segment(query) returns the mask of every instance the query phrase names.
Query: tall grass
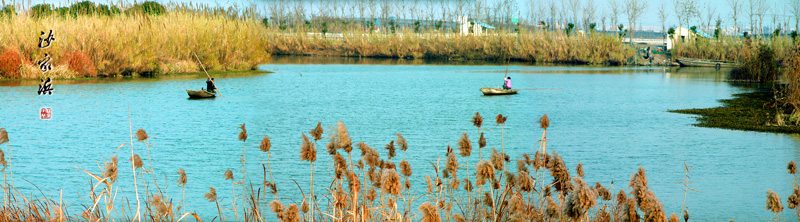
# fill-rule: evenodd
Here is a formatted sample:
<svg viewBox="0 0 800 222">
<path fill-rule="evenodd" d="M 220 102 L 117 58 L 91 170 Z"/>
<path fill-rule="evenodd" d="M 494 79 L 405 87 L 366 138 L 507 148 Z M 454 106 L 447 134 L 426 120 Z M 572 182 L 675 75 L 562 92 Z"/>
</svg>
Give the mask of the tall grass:
<svg viewBox="0 0 800 222">
<path fill-rule="evenodd" d="M 163 192 L 155 177 L 143 194 L 145 201 L 133 208 L 125 197 L 115 195 L 119 189 L 129 189 L 130 184 L 117 184 L 115 179 L 119 176 L 117 156 L 111 157 L 99 174 L 84 171 L 95 179 L 89 201 L 80 214 L 71 215 L 64 212 L 64 206 L 51 199 L 23 195 L 18 192 L 8 194 L 11 201 L 0 208 L 0 218 L 12 221 L 64 221 L 79 220 L 102 221 L 182 221 L 188 217 L 206 221 L 301 221 L 553 221 L 678 221 L 674 213 L 668 218 L 654 192 L 650 190 L 644 168 L 640 168 L 631 175 L 628 191 L 621 189 L 612 197 L 613 187 L 606 187 L 597 182 L 593 184 L 585 180 L 582 163 L 576 167 L 576 175 L 572 175 L 562 156 L 555 151 L 545 152 L 545 132 L 540 142 L 533 146 L 534 155 L 522 154 L 514 158 L 493 148 L 487 159 L 478 161 L 472 173 L 462 169 L 470 166 L 458 163 L 469 158 L 464 152 L 471 152 L 471 143 L 464 134 L 459 141 L 462 157 L 457 157 L 453 149 L 442 150 L 446 160 L 431 162 L 432 170 L 425 174 L 427 189 L 413 188 L 408 179 L 412 173 L 412 167 L 405 158 L 409 145 L 401 134 L 386 146 L 388 156 L 383 156 L 375 149 L 362 142 L 354 146 L 344 123 L 339 123 L 325 134 L 320 123 L 310 131 L 311 138 L 302 133 L 302 145 L 296 155 L 309 162 L 313 172 L 313 163 L 317 161 L 316 142 L 324 137 L 332 139 L 326 146 L 326 152 L 333 161 L 329 172 L 333 182 L 319 194 L 314 190 L 313 178 L 308 190 L 302 189 L 285 191 L 296 197 L 298 192 L 304 196 L 302 200 L 279 198 L 272 177 L 267 182 L 267 169 L 272 165 L 264 163 L 264 181 L 253 180 L 234 182 L 233 174 L 229 169 L 220 181 L 231 180 L 232 186 L 242 183 L 242 205 L 233 202 L 232 209 L 220 206 L 220 199 L 227 198 L 211 186 L 204 196 L 218 208 L 218 218 L 201 218 L 190 210 L 181 208 L 186 204 L 173 204 L 173 197 Z M 140 129 L 135 136 L 146 147 L 132 147 L 133 135 L 131 131 L 132 167 L 146 169 L 145 164 L 135 152 L 149 149 L 150 138 Z M 183 188 L 187 183 L 185 170 L 178 169 L 178 185 Z M 270 152 L 271 142 L 266 136 L 258 148 L 264 152 Z M 540 128 L 545 129 L 551 125 L 546 115 L 540 119 Z M 8 141 L 6 132 L 0 127 L 0 145 Z M 405 153 L 401 161 L 394 157 L 397 147 Z M 354 147 L 361 151 L 359 160 L 353 159 Z M 231 200 L 236 201 L 237 193 L 233 187 Z M 244 126 L 239 140 L 246 141 Z M 505 124 L 506 116 L 502 117 L 496 124 Z M 266 201 L 268 195 L 275 195 L 274 201 Z M 253 189 L 254 183 L 267 190 Z M 292 178 L 276 178 L 287 183 Z M 13 185 L 3 184 L 13 192 Z M 233 215 L 222 213 L 229 210 L 234 211 Z M 151 165 L 148 173 L 155 174 Z M 184 203 L 186 194 L 180 194 Z M 485 141 L 491 145 L 497 142 Z M 97 194 L 96 187 L 102 187 Z"/>
<path fill-rule="evenodd" d="M 268 41 L 265 27 L 255 16 L 254 9 L 227 9 L 185 5 L 169 4 L 164 15 L 150 15 L 133 11 L 126 13 L 103 15 L 98 12 L 71 16 L 52 14 L 35 17 L 30 9 L 21 11 L 16 15 L 4 17 L 0 23 L 0 35 L 3 41 L 0 45 L 0 60 L 20 59 L 10 68 L 0 67 L 0 78 L 38 78 L 47 77 L 66 78 L 99 75 L 104 76 L 133 75 L 153 75 L 167 73 L 199 72 L 199 65 L 192 59 L 192 53 L 196 53 L 209 70 L 219 71 L 238 70 L 248 70 L 268 60 L 270 56 L 267 51 Z M 49 48 L 41 49 L 38 46 L 40 32 L 53 30 L 56 39 Z M 44 57 L 44 53 L 49 53 L 52 58 L 53 70 L 43 74 L 35 64 Z M 4 51 L 17 52 L 17 57 L 5 54 Z M 120 4 L 119 8 L 128 9 L 134 7 Z"/>
</svg>

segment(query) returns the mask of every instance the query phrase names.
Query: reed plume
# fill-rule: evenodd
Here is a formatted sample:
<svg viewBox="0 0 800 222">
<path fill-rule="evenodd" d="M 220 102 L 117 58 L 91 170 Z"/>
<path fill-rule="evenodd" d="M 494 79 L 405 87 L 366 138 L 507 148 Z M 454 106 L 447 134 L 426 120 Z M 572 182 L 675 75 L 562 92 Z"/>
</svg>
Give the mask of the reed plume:
<svg viewBox="0 0 800 222">
<path fill-rule="evenodd" d="M 584 173 L 582 164 L 580 161 L 576 167 L 576 171 L 578 175 L 578 177 L 584 177 Z"/>
<path fill-rule="evenodd" d="M 347 179 L 348 183 L 348 186 L 351 192 L 360 190 L 361 188 L 361 183 L 359 178 L 357 174 L 350 172 L 352 173 L 348 173 Z"/>
<path fill-rule="evenodd" d="M 143 163 L 140 156 L 138 154 L 134 154 L 130 159 L 132 161 L 135 168 L 141 168 L 143 167 Z"/>
<path fill-rule="evenodd" d="M 471 192 L 473 189 L 474 188 L 471 181 L 467 178 L 466 178 L 463 180 L 464 184 L 463 189 L 468 192 Z"/>
<path fill-rule="evenodd" d="M 388 150 L 388 159 L 390 160 L 396 155 L 395 153 L 395 149 L 394 142 L 393 140 L 388 144 L 386 145 L 385 149 Z"/>
<path fill-rule="evenodd" d="M 389 170 L 384 170 L 382 175 L 381 178 L 381 189 L 383 193 L 394 195 L 399 195 L 401 192 L 402 188 L 400 182 L 400 177 L 394 169 L 387 169 Z"/>
<path fill-rule="evenodd" d="M 792 160 L 788 163 L 787 168 L 790 174 L 796 174 L 797 170 L 796 163 Z"/>
<path fill-rule="evenodd" d="M 233 180 L 234 178 L 233 179 L 233 174 L 231 170 L 227 170 L 224 172 L 224 176 L 225 180 Z"/>
<path fill-rule="evenodd" d="M 286 213 L 285 222 L 298 222 L 300 219 L 298 211 L 299 210 L 297 205 L 295 204 L 290 204 L 286 211 Z"/>
<path fill-rule="evenodd" d="M 321 126 L 321 122 L 318 122 L 317 126 L 308 133 L 317 141 L 322 139 L 323 130 Z"/>
<path fill-rule="evenodd" d="M 259 149 L 263 152 L 269 152 L 271 147 L 271 142 L 269 137 L 267 136 L 265 136 L 262 140 L 260 144 Z"/>
<path fill-rule="evenodd" d="M 337 153 L 336 147 L 336 143 L 334 138 L 331 138 L 330 142 L 326 144 L 326 151 L 329 155 L 333 155 Z"/>
<path fill-rule="evenodd" d="M 399 167 L 401 171 L 401 174 L 407 177 L 410 177 L 412 174 L 412 170 L 410 165 L 407 160 L 403 160 L 399 163 Z"/>
<path fill-rule="evenodd" d="M 352 141 L 351 139 L 344 123 L 340 121 L 337 122 L 337 127 L 335 131 L 335 135 L 337 143 L 337 148 L 339 148 L 343 149 L 348 153 L 350 153 L 352 149 Z"/>
<path fill-rule="evenodd" d="M 482 124 L 483 118 L 479 113 L 480 112 L 476 112 L 475 116 L 473 116 L 472 121 L 473 125 L 477 127 L 478 128 L 480 128 Z"/>
<path fill-rule="evenodd" d="M 245 127 L 245 123 L 243 123 L 239 128 L 241 129 L 240 133 L 238 135 L 238 140 L 242 141 L 246 141 L 248 135 Z"/>
<path fill-rule="evenodd" d="M 179 176 L 177 183 L 181 186 L 185 186 L 186 182 L 187 184 L 187 179 L 185 171 L 183 168 L 179 168 L 179 170 L 177 172 Z"/>
<path fill-rule="evenodd" d="M 479 148 L 487 147 L 486 146 L 486 140 L 484 136 L 484 133 L 482 132 L 481 131 L 480 136 L 478 142 Z"/>
<path fill-rule="evenodd" d="M 524 159 L 518 159 L 517 162 L 517 171 L 520 172 L 529 173 L 529 171 L 527 163 Z"/>
<path fill-rule="evenodd" d="M 0 128 L 0 145 L 1 145 L 8 142 L 9 141 L 8 137 L 8 133 L 7 132 L 4 128 Z"/>
<path fill-rule="evenodd" d="M 309 211 L 309 206 L 306 200 L 303 200 L 300 207 L 301 212 L 306 213 Z"/>
<path fill-rule="evenodd" d="M 496 123 L 499 125 L 504 124 L 506 121 L 508 117 L 506 116 L 502 116 L 502 114 L 498 114 L 496 117 Z"/>
<path fill-rule="evenodd" d="M 112 184 L 116 181 L 118 174 L 118 170 L 117 166 L 118 162 L 117 156 L 116 155 L 111 157 L 112 162 L 106 162 L 103 174 L 103 177 L 108 179 L 106 184 L 108 185 Z"/>
<path fill-rule="evenodd" d="M 621 190 L 617 193 L 616 200 L 617 201 L 616 204 L 617 206 L 621 206 L 625 204 L 627 201 L 627 196 L 624 191 L 625 190 L 619 189 Z"/>
<path fill-rule="evenodd" d="M 138 129 L 135 135 L 135 136 L 137 139 L 137 141 L 141 142 L 147 140 L 149 137 L 145 130 L 141 128 L 139 129 Z"/>
<path fill-rule="evenodd" d="M 540 123 L 540 128 L 545 129 L 547 129 L 549 127 L 550 123 L 550 121 L 547 115 L 545 113 L 540 119 L 538 122 Z"/>
<path fill-rule="evenodd" d="M 493 164 L 488 161 L 481 161 L 475 166 L 476 168 L 476 184 L 477 186 L 481 186 L 486 183 L 486 179 L 494 181 L 495 177 L 495 173 Z"/>
<path fill-rule="evenodd" d="M 458 148 L 460 151 L 460 155 L 463 157 L 467 157 L 471 155 L 472 148 L 471 141 L 470 141 L 466 132 L 463 132 L 461 136 L 457 144 L 458 144 Z"/>
<path fill-rule="evenodd" d="M 570 174 L 568 170 L 561 157 L 555 152 L 553 152 L 553 156 L 548 163 L 548 167 L 550 171 L 551 176 L 554 178 L 553 185 L 556 191 L 561 191 L 565 197 L 568 192 L 572 191 L 573 185 L 570 179 Z"/>
<path fill-rule="evenodd" d="M 596 182 L 595 188 L 596 188 L 598 194 L 601 198 L 602 200 L 607 201 L 611 200 L 611 194 L 609 190 L 601 185 L 599 182 Z"/>
<path fill-rule="evenodd" d="M 644 201 L 648 200 L 647 197 L 648 186 L 644 168 L 640 167 L 637 173 L 634 173 L 631 177 L 631 179 L 628 186 L 632 188 L 631 194 L 635 199 L 637 204 L 641 207 Z"/>
<path fill-rule="evenodd" d="M 453 214 L 453 216 L 452 217 L 455 222 L 466 222 L 465 218 L 460 214 Z"/>
<path fill-rule="evenodd" d="M 595 205 L 597 200 L 597 196 L 596 192 L 589 187 L 583 179 L 579 177 L 573 178 L 576 186 L 575 191 L 571 192 L 567 197 L 566 203 L 564 207 L 564 211 L 566 215 L 575 220 L 582 218 L 587 212 L 591 208 Z"/>
<path fill-rule="evenodd" d="M 0 151 L 0 166 L 1 164 L 3 166 L 3 170 L 5 170 L 5 168 L 7 165 L 7 164 L 4 151 L 1 148 Z"/>
<path fill-rule="evenodd" d="M 209 192 L 204 195 L 207 200 L 208 198 L 209 202 L 216 202 L 217 200 L 217 195 L 216 191 L 213 187 L 209 187 Z"/>
<path fill-rule="evenodd" d="M 284 206 L 281 202 L 277 200 L 272 200 L 269 205 L 273 212 L 274 213 L 275 213 L 277 218 L 282 221 L 285 221 L 284 217 L 285 218 L 286 218 Z"/>
<path fill-rule="evenodd" d="M 405 151 L 409 148 L 408 147 L 406 140 L 401 134 L 397 133 L 397 144 L 400 150 Z"/>
<path fill-rule="evenodd" d="M 451 175 L 455 178 L 458 170 L 460 166 L 459 165 L 456 157 L 455 155 L 452 151 L 447 153 L 446 163 L 445 168 L 443 173 L 445 178 L 449 178 Z M 448 145 L 448 149 L 450 149 Z"/>
<path fill-rule="evenodd" d="M 800 205 L 800 189 L 794 187 L 793 192 L 787 199 L 788 206 L 786 206 L 790 209 L 794 209 L 799 207 L 798 206 Z"/>
<path fill-rule="evenodd" d="M 492 152 L 490 158 L 491 161 L 495 169 L 499 171 L 503 171 L 505 168 L 505 163 L 508 162 L 510 157 L 507 154 L 499 152 L 494 148 L 492 148 Z"/>
<path fill-rule="evenodd" d="M 421 214 L 422 212 L 422 218 L 421 222 L 441 222 L 441 219 L 438 211 L 435 205 L 430 203 L 431 202 L 426 202 L 422 204 L 421 204 L 418 209 Z"/>
<path fill-rule="evenodd" d="M 766 205 L 766 209 L 775 213 L 779 213 L 783 210 L 783 206 L 781 200 L 781 199 L 778 194 L 773 191 L 768 189 L 767 194 Z"/>
<path fill-rule="evenodd" d="M 672 213 L 669 217 L 668 222 L 679 222 L 679 220 L 676 214 L 674 213 Z"/>
<path fill-rule="evenodd" d="M 514 184 L 518 187 L 520 191 L 527 192 L 531 192 L 534 188 L 533 189 L 534 182 L 530 175 L 523 171 L 518 171 L 516 175 L 517 176 L 512 177 L 514 178 Z"/>
<path fill-rule="evenodd" d="M 317 152 L 315 148 L 315 144 L 311 142 L 307 136 L 303 133 L 302 135 L 303 139 L 303 142 L 301 146 L 300 155 L 300 159 L 304 161 L 315 162 L 316 160 L 316 154 Z"/>
</svg>

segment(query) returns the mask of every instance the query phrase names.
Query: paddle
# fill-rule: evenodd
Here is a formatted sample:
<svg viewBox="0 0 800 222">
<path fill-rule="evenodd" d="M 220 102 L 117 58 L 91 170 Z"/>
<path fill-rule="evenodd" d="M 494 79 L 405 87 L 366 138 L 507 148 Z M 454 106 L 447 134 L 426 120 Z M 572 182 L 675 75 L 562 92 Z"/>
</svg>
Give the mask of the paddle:
<svg viewBox="0 0 800 222">
<path fill-rule="evenodd" d="M 209 80 L 210 79 L 211 79 L 210 75 L 208 73 L 204 67 L 204 66 L 197 55 L 193 51 L 193 54 L 196 58 L 200 64 L 202 69 L 203 69 Z M 216 86 L 213 80 L 210 81 L 212 81 L 212 85 L 216 91 L 216 92 L 220 94 L 221 97 L 221 92 Z"/>
<path fill-rule="evenodd" d="M 552 90 L 550 89 L 554 90 L 563 89 L 561 88 L 527 88 L 523 89 L 515 89 L 518 90 Z"/>
</svg>

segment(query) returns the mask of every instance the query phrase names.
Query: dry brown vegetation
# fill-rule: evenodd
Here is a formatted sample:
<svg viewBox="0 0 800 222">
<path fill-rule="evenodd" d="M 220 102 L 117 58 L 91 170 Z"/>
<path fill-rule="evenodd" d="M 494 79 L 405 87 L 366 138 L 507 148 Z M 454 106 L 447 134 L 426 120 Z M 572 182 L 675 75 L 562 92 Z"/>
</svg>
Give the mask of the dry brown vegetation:
<svg viewBox="0 0 800 222">
<path fill-rule="evenodd" d="M 182 206 L 185 192 L 180 197 L 165 195 L 152 167 L 149 154 L 150 138 L 143 129 L 131 134 L 131 142 L 123 144 L 120 148 L 130 145 L 132 161 L 119 161 L 116 155 L 108 158 L 99 173 L 83 171 L 95 179 L 90 194 L 90 203 L 84 203 L 81 212 L 69 215 L 57 201 L 23 195 L 15 191 L 13 183 L 4 182 L 4 199 L 0 214 L 0 218 L 7 221 L 69 221 L 73 220 L 104 221 L 180 221 L 189 218 L 207 221 L 260 221 L 277 219 L 281 221 L 556 221 L 668 221 L 667 214 L 656 195 L 649 187 L 644 168 L 639 168 L 631 177 L 628 191 L 585 181 L 582 164 L 578 164 L 576 175 L 571 173 L 563 158 L 556 151 L 546 152 L 546 132 L 532 150 L 533 154 L 523 154 L 514 158 L 493 148 L 486 159 L 481 159 L 474 166 L 468 165 L 465 158 L 474 155 L 468 133 L 463 133 L 458 143 L 459 155 L 449 145 L 442 154 L 444 158 L 432 162 L 432 172 L 422 166 L 411 166 L 406 158 L 409 146 L 401 134 L 386 146 L 386 156 L 363 142 L 353 143 L 345 125 L 340 121 L 330 130 L 324 131 L 320 123 L 309 132 L 311 138 L 303 134 L 297 157 L 308 162 L 312 169 L 318 158 L 332 158 L 331 176 L 334 182 L 322 192 L 313 192 L 315 174 L 309 174 L 311 184 L 299 185 L 303 200 L 291 200 L 280 194 L 286 192 L 291 196 L 299 190 L 277 192 L 275 183 L 288 178 L 272 178 L 270 157 L 271 141 L 266 136 L 260 141 L 259 150 L 268 154 L 265 162 L 263 179 L 246 179 L 244 156 L 247 151 L 247 132 L 243 123 L 238 138 L 243 144 L 241 181 L 229 169 L 218 180 L 231 180 L 231 196 L 224 195 L 211 186 L 205 196 L 218 210 L 216 218 L 202 218 Z M 134 176 L 135 200 L 115 195 L 119 188 L 130 184 L 117 184 L 117 177 Z M 424 173 L 426 187 L 414 188 L 408 180 L 413 173 Z M 13 179 L 9 169 L 13 161 L 6 162 L 4 152 L 0 152 L 4 174 Z M 147 153 L 147 163 L 137 153 L 133 143 L 144 145 Z M 178 185 L 182 188 L 187 184 L 186 173 L 181 167 L 178 171 Z M 317 144 L 324 138 L 331 138 L 325 145 L 325 154 L 317 153 Z M 0 127 L 0 145 L 8 142 L 8 133 Z M 540 119 L 542 129 L 546 130 L 551 124 L 546 114 Z M 477 112 L 472 123 L 479 129 L 484 122 Z M 119 167 L 132 167 L 133 175 L 119 174 Z M 232 208 L 221 208 L 219 200 L 230 200 Z M 499 116 L 497 124 L 506 123 L 508 116 Z M 677 221 L 673 213 L 669 221 Z M 403 151 L 402 160 L 396 152 Z"/>
<path fill-rule="evenodd" d="M 107 15 L 96 12 L 66 16 L 56 13 L 40 15 L 30 8 L 17 5 L 16 9 L 26 9 L 0 17 L 0 35 L 2 39 L 0 46 L 0 78 L 67 78 L 103 76 L 152 75 L 171 73 L 201 72 L 200 66 L 192 53 L 196 53 L 209 71 L 249 70 L 269 60 L 270 56 L 267 50 L 268 40 L 265 27 L 259 20 L 253 8 L 214 8 L 198 5 L 170 4 L 166 6 L 166 13 L 159 15 L 136 13 L 132 5 L 121 2 L 113 6 L 129 12 Z M 38 47 L 40 32 L 53 30 L 55 39 L 50 47 L 42 49 Z M 50 53 L 53 69 L 43 74 L 35 62 L 44 59 L 44 53 Z"/>
</svg>

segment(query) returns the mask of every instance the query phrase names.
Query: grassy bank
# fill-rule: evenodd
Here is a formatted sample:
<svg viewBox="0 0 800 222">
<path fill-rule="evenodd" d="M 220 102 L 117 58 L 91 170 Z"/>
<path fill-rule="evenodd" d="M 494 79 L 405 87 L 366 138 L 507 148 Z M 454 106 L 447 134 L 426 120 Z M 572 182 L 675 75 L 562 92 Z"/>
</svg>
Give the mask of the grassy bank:
<svg viewBox="0 0 800 222">
<path fill-rule="evenodd" d="M 0 148 L 0 162 L 4 167 L 4 202 L 0 211 L 0 218 L 5 221 L 116 221 L 177 221 L 193 218 L 209 221 L 345 221 L 624 221 L 679 221 L 675 213 L 668 217 L 655 193 L 649 189 L 644 167 L 633 173 L 626 189 L 610 190 L 614 187 L 584 180 L 583 165 L 579 163 L 573 170 L 556 151 L 547 150 L 547 129 L 550 125 L 548 117 L 544 114 L 539 125 L 543 133 L 541 139 L 530 149 L 531 153 L 513 157 L 491 147 L 503 145 L 502 141 L 486 141 L 482 134 L 502 132 L 481 131 L 482 127 L 504 126 L 508 117 L 500 115 L 485 121 L 478 113 L 472 119 L 474 127 L 461 134 L 456 146 L 441 150 L 441 162 L 412 166 L 405 158 L 405 152 L 414 152 L 414 144 L 408 144 L 402 135 L 397 134 L 389 144 L 374 148 L 364 143 L 353 141 L 345 125 L 341 121 L 327 130 L 320 124 L 309 126 L 310 132 L 301 134 L 302 145 L 294 148 L 278 147 L 273 149 L 293 149 L 294 157 L 303 160 L 300 169 L 328 169 L 325 175 L 306 174 L 311 183 L 297 184 L 297 190 L 277 190 L 276 183 L 287 184 L 293 178 L 272 178 L 272 165 L 281 166 L 287 157 L 271 156 L 272 142 L 268 136 L 250 135 L 242 123 L 238 136 L 230 135 L 242 142 L 240 159 L 230 158 L 243 166 L 239 172 L 227 171 L 222 175 L 208 177 L 231 183 L 231 192 L 222 187 L 210 187 L 204 195 L 216 212 L 203 212 L 203 218 L 182 205 L 186 196 L 200 196 L 186 192 L 170 195 L 160 192 L 169 182 L 157 178 L 150 160 L 149 150 L 154 143 L 145 130 L 140 129 L 132 136 L 137 142 L 123 144 L 116 149 L 130 150 L 130 155 L 110 156 L 99 170 L 84 170 L 87 178 L 93 178 L 92 189 L 85 203 L 73 203 L 82 206 L 80 212 L 66 212 L 67 207 L 59 201 L 37 196 L 25 196 L 14 189 L 10 146 Z M 173 166 L 178 178 L 177 185 L 181 188 L 197 180 L 186 180 L 186 173 L 196 176 L 204 172 L 187 172 L 178 166 Z M 412 175 L 425 174 L 426 187 L 412 188 L 408 178 Z M 267 153 L 266 158 L 256 163 L 243 161 L 254 152 Z M 0 146 L 14 138 L 15 133 L 0 129 Z M 135 198 L 115 195 L 120 190 L 135 190 Z M 255 164 L 264 168 L 263 172 L 246 172 L 246 166 Z M 133 177 L 134 184 L 120 184 L 116 178 Z M 315 184 L 314 178 L 333 178 L 333 183 Z M 329 158 L 331 164 L 316 165 L 322 158 Z M 120 173 L 123 166 L 133 170 L 131 175 Z M 482 159 L 482 148 L 487 148 L 487 159 Z"/>
<path fill-rule="evenodd" d="M 794 125 L 787 125 L 784 121 L 783 125 L 778 123 L 779 118 L 785 118 L 783 111 L 776 110 L 775 105 L 775 91 L 767 88 L 761 88 L 754 92 L 737 94 L 731 99 L 720 100 L 723 106 L 714 108 L 675 110 L 671 110 L 670 112 L 699 115 L 698 119 L 699 123 L 695 124 L 696 126 L 739 130 L 752 131 L 785 133 L 800 133 L 800 126 Z M 791 118 L 796 120 L 797 116 Z"/>
<path fill-rule="evenodd" d="M 107 15 L 97 11 L 71 14 L 47 13 L 37 13 L 33 10 L 23 10 L 0 17 L 0 37 L 3 41 L 0 50 L 0 78 L 40 78 L 45 77 L 64 78 L 129 75 L 152 75 L 174 73 L 203 72 L 194 55 L 195 53 L 209 71 L 249 70 L 269 60 L 270 54 L 266 51 L 268 40 L 265 35 L 266 29 L 255 16 L 253 10 L 212 8 L 172 4 L 166 6 L 163 14 L 150 14 L 137 12 L 134 5 L 118 5 L 124 11 Z M 50 47 L 43 49 L 38 48 L 40 32 L 53 29 L 55 40 Z M 53 70 L 43 73 L 36 64 L 45 57 L 44 53 L 50 53 Z"/>
</svg>

